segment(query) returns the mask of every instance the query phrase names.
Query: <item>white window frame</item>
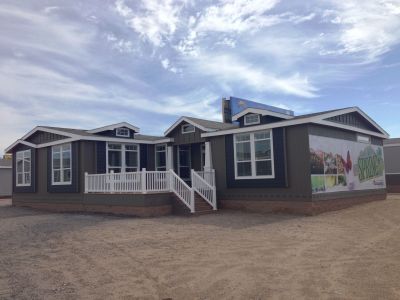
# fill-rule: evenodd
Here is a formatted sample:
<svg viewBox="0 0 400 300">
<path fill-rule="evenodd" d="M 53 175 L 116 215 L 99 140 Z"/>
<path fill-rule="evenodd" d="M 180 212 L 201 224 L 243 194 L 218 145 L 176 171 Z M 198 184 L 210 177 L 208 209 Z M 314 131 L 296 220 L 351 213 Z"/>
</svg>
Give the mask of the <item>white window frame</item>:
<svg viewBox="0 0 400 300">
<path fill-rule="evenodd" d="M 195 126 L 191 124 L 187 123 L 189 124 L 184 124 L 181 126 L 181 130 L 182 134 L 193 133 L 195 132 Z M 189 127 L 193 129 L 189 131 L 184 131 L 186 130 L 184 129 Z"/>
<path fill-rule="evenodd" d="M 121 168 L 121 173 L 126 173 L 126 169 L 129 168 L 135 168 L 130 166 L 126 166 L 126 152 L 136 152 L 131 150 L 126 150 L 126 146 L 134 145 L 137 146 L 137 165 L 137 169 L 136 173 L 140 171 L 140 144 L 132 143 L 125 143 L 111 142 L 107 142 L 106 145 L 106 173 L 110 173 L 109 169 Z M 119 151 L 121 151 L 121 167 L 109 166 L 109 144 L 121 145 L 121 149 Z M 117 151 L 116 149 L 112 149 L 112 150 Z"/>
<path fill-rule="evenodd" d="M 51 173 L 52 185 L 71 185 L 72 183 L 72 178 L 73 174 L 72 169 L 72 145 L 73 144 L 69 143 L 68 144 L 64 144 L 52 146 L 51 153 Z M 53 167 L 54 159 L 53 160 L 54 148 L 57 147 L 61 148 L 60 149 L 60 169 L 58 169 L 60 172 L 60 182 L 54 182 L 54 165 Z M 67 152 L 69 150 L 63 150 L 63 148 L 69 146 L 70 160 L 70 164 L 69 168 L 64 167 L 63 162 L 63 152 Z M 68 170 L 66 169 L 70 169 L 70 180 L 68 181 L 64 181 L 64 170 Z"/>
<path fill-rule="evenodd" d="M 15 180 L 16 186 L 31 186 L 32 182 L 32 154 L 31 149 L 27 149 L 29 150 L 24 150 L 16 152 L 16 158 L 15 163 L 16 163 L 15 167 L 16 173 L 15 171 L 16 177 L 16 182 Z M 28 153 L 29 153 L 30 160 L 29 165 L 30 163 L 30 170 L 29 172 L 25 172 L 25 154 Z M 20 172 L 18 172 L 18 168 L 17 167 L 19 159 L 18 158 L 18 154 L 21 153 L 22 157 L 22 173 Z M 26 183 L 25 178 L 25 174 L 29 174 L 28 173 L 30 174 L 30 182 L 28 183 Z M 22 183 L 18 183 L 18 174 L 22 174 Z"/>
<path fill-rule="evenodd" d="M 274 179 L 275 177 L 274 159 L 273 140 L 273 130 L 262 130 L 260 131 L 250 132 L 235 134 L 233 135 L 234 153 L 234 164 L 235 178 L 236 180 L 249 179 Z M 246 134 L 250 135 L 250 140 L 245 142 L 250 142 L 250 151 L 251 157 L 249 161 L 246 161 L 251 163 L 251 167 L 252 175 L 250 176 L 238 176 L 237 169 L 237 163 L 236 144 L 241 142 L 236 142 L 236 136 L 239 135 L 246 135 Z M 271 159 L 267 159 L 257 160 L 255 158 L 255 141 L 254 134 L 263 132 L 270 132 L 270 139 L 269 137 L 271 148 Z M 256 161 L 263 161 L 265 160 L 271 160 L 271 175 L 256 175 Z M 240 162 L 246 162 L 245 160 Z"/>
<path fill-rule="evenodd" d="M 127 128 L 119 127 L 121 128 L 116 128 L 115 131 L 116 136 L 119 137 L 130 137 L 130 130 Z M 127 132 L 127 134 L 122 134 L 118 132 L 121 130 L 123 130 Z"/>
<path fill-rule="evenodd" d="M 260 115 L 258 114 L 248 114 L 244 116 L 244 124 L 245 126 L 250 125 L 260 124 Z M 249 117 L 255 117 L 253 116 L 257 116 L 257 121 L 253 122 L 248 122 L 247 119 Z"/>
<path fill-rule="evenodd" d="M 167 144 L 156 144 L 155 147 L 155 170 L 158 171 L 166 171 L 167 169 Z M 161 153 L 164 152 L 165 154 L 165 165 L 163 166 L 158 166 L 157 163 L 157 153 Z M 163 146 L 164 148 L 164 150 L 157 150 L 158 145 L 159 146 Z M 163 169 L 164 170 L 159 170 L 159 169 Z"/>
<path fill-rule="evenodd" d="M 366 135 L 357 134 L 357 142 L 361 143 L 370 144 L 371 142 L 371 137 Z"/>
</svg>

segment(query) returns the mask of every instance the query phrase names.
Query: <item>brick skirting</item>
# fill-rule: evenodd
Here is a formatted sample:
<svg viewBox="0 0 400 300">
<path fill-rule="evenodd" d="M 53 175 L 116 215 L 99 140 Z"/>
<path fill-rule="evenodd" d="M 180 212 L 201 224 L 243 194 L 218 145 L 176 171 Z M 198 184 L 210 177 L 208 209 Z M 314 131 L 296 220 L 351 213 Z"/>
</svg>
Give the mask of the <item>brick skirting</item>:
<svg viewBox="0 0 400 300">
<path fill-rule="evenodd" d="M 27 207 L 46 211 L 57 212 L 81 212 L 100 213 L 120 215 L 143 217 L 155 217 L 168 215 L 172 213 L 171 205 L 151 206 L 144 207 L 130 206 L 104 205 L 97 205 L 93 204 L 89 205 L 85 204 L 78 204 L 56 203 L 55 204 L 49 203 L 33 203 L 21 202 L 13 201 L 12 205 L 20 207 Z"/>
<path fill-rule="evenodd" d="M 220 207 L 227 209 L 243 210 L 243 211 L 263 213 L 276 212 L 280 212 L 305 215 L 314 215 L 329 211 L 339 210 L 359 204 L 373 201 L 386 199 L 386 193 L 370 195 L 356 197 L 332 199 L 328 200 L 308 201 L 277 201 L 247 200 L 243 201 L 239 200 L 219 200 Z"/>
</svg>

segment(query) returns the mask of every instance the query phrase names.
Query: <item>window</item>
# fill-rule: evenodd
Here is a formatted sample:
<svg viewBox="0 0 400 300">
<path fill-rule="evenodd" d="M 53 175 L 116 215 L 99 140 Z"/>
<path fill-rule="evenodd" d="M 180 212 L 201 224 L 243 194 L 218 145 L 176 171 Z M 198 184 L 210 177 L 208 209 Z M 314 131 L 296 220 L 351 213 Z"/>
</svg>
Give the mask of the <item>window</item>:
<svg viewBox="0 0 400 300">
<path fill-rule="evenodd" d="M 234 139 L 235 165 L 235 179 L 275 178 L 274 177 L 273 146 L 272 133 L 271 131 L 259 131 L 259 132 L 240 134 L 235 134 Z"/>
<path fill-rule="evenodd" d="M 358 134 L 357 137 L 357 142 L 364 143 L 368 143 L 368 145 L 371 141 L 370 137 L 369 136 L 363 135 Z"/>
<path fill-rule="evenodd" d="M 138 145 L 132 144 L 122 144 L 108 143 L 107 156 L 107 172 L 113 171 L 114 173 L 129 172 L 137 172 L 139 167 L 139 149 Z"/>
<path fill-rule="evenodd" d="M 27 150 L 23 151 L 20 151 L 16 153 L 16 185 L 19 186 L 30 186 L 31 184 L 31 150 Z"/>
<path fill-rule="evenodd" d="M 244 125 L 248 125 L 259 124 L 260 122 L 260 115 L 258 114 L 248 114 L 244 116 Z"/>
<path fill-rule="evenodd" d="M 116 128 L 116 136 L 121 137 L 130 137 L 130 132 L 128 128 Z"/>
<path fill-rule="evenodd" d="M 71 144 L 66 144 L 62 145 L 52 146 L 52 185 L 60 185 L 71 184 L 72 171 L 71 173 L 72 166 L 71 161 L 72 161 L 71 148 Z"/>
<path fill-rule="evenodd" d="M 183 134 L 187 133 L 191 133 L 195 132 L 195 127 L 193 125 L 189 124 L 186 124 L 182 125 L 182 132 Z"/>
<path fill-rule="evenodd" d="M 166 146 L 165 144 L 163 145 L 156 145 L 155 150 L 155 159 L 156 171 L 166 171 Z"/>
</svg>

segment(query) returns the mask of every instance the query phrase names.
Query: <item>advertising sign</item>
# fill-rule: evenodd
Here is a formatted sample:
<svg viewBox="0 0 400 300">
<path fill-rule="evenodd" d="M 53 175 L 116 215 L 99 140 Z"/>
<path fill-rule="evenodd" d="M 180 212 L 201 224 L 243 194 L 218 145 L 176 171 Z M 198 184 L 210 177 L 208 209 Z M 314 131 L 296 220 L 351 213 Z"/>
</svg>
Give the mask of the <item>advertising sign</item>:
<svg viewBox="0 0 400 300">
<path fill-rule="evenodd" d="M 384 169 L 383 147 L 369 144 L 324 137 L 309 135 L 310 147 L 310 159 L 312 190 L 313 193 L 321 193 L 386 188 Z"/>
</svg>

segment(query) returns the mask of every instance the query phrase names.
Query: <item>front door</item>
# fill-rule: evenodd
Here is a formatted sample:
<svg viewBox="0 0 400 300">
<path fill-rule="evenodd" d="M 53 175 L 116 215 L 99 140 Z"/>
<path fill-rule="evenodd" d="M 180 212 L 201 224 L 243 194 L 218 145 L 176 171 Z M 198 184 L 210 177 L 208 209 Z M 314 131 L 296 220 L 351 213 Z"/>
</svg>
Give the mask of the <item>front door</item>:
<svg viewBox="0 0 400 300">
<path fill-rule="evenodd" d="M 191 179 L 191 146 L 189 145 L 182 145 L 178 146 L 178 175 L 185 181 L 189 182 Z"/>
</svg>

